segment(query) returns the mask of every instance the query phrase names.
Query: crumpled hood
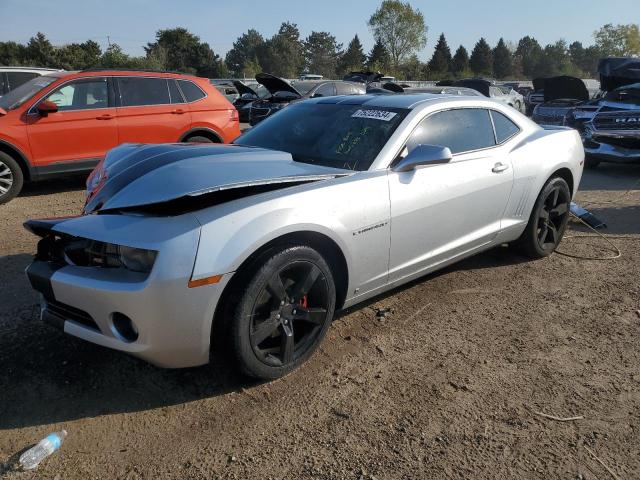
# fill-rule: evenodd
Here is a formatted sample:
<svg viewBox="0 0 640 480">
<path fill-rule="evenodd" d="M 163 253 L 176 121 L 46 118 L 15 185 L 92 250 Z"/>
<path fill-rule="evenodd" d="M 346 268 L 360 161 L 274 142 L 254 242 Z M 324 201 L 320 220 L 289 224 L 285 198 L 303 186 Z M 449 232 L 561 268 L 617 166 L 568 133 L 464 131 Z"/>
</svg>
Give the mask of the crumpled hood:
<svg viewBox="0 0 640 480">
<path fill-rule="evenodd" d="M 583 101 L 589 100 L 589 93 L 583 81 L 579 78 L 568 76 L 559 76 L 544 79 L 544 101 L 547 102 L 560 99 L 573 99 Z"/>
<path fill-rule="evenodd" d="M 273 96 L 278 92 L 290 92 L 299 97 L 303 97 L 301 93 L 285 80 L 279 77 L 266 73 L 260 73 L 255 76 L 256 81 L 260 84 L 264 86 Z"/>
<path fill-rule="evenodd" d="M 192 197 L 229 189 L 276 184 L 322 180 L 353 173 L 349 170 L 338 169 L 315 165 L 295 162 L 289 153 L 244 146 L 181 143 L 155 145 L 125 144 L 110 151 L 102 164 L 106 179 L 102 187 L 86 204 L 84 213 L 121 209 L 152 205 L 187 197 Z"/>
</svg>

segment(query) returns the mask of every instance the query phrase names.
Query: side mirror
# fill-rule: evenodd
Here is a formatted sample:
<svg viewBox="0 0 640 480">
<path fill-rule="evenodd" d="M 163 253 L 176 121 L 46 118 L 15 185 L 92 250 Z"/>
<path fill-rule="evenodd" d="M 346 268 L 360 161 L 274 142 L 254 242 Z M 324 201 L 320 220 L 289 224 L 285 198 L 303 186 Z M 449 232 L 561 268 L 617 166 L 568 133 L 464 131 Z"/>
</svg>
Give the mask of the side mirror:
<svg viewBox="0 0 640 480">
<path fill-rule="evenodd" d="M 393 167 L 393 171 L 398 172 L 406 172 L 414 170 L 417 166 L 442 164 L 450 162 L 452 158 L 452 154 L 449 148 L 441 146 L 424 144 L 426 145 L 418 145 L 407 155 L 403 158 Z"/>
<path fill-rule="evenodd" d="M 37 106 L 37 110 L 40 115 L 44 117 L 45 117 L 50 113 L 56 113 L 58 110 L 58 105 L 57 105 L 53 102 L 48 100 L 44 100 Z"/>
</svg>

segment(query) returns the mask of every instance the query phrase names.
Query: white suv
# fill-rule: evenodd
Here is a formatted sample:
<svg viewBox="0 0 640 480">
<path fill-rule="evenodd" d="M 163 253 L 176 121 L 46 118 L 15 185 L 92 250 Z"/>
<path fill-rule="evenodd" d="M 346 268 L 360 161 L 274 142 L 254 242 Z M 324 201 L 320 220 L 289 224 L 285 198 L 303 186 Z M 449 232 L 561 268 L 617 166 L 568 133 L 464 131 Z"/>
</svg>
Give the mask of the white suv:
<svg viewBox="0 0 640 480">
<path fill-rule="evenodd" d="M 4 67 L 0 66 L 0 97 L 19 86 L 36 77 L 44 75 L 51 72 L 60 71 L 55 69 L 28 67 Z"/>
</svg>

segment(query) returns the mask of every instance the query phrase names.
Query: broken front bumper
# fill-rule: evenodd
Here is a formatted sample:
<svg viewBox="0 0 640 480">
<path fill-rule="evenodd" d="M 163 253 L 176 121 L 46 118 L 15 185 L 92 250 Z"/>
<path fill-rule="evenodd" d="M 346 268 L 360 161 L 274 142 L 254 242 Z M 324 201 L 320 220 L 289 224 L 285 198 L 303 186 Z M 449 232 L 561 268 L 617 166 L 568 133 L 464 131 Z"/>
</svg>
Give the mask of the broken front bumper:
<svg viewBox="0 0 640 480">
<path fill-rule="evenodd" d="M 126 352 L 161 367 L 177 368 L 201 365 L 208 362 L 212 323 L 218 299 L 232 274 L 223 275 L 219 283 L 189 288 L 199 240 L 199 225 L 191 216 L 160 218 L 94 215 L 59 221 L 47 232 L 39 231 L 44 238 L 39 244 L 38 255 L 26 272 L 32 287 L 41 294 L 41 316 L 44 321 L 60 328 L 69 334 L 102 346 Z M 153 249 L 158 253 L 150 273 L 141 273 L 121 268 L 107 268 L 99 266 L 81 266 L 60 260 L 60 254 L 47 256 L 47 239 L 51 236 L 70 236 L 71 242 L 90 236 L 95 240 Z M 152 243 L 140 239 L 153 239 Z"/>
</svg>

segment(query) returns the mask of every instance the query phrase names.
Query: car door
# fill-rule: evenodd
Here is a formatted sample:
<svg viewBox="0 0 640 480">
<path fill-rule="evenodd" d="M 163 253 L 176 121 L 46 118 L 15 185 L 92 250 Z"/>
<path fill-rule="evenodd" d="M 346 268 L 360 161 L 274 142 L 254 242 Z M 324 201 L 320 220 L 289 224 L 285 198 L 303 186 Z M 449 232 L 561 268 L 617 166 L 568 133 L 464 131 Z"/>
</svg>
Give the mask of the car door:
<svg viewBox="0 0 640 480">
<path fill-rule="evenodd" d="M 448 260 L 480 248 L 490 243 L 500 231 L 500 224 L 512 189 L 513 173 L 505 150 L 496 145 L 494 129 L 488 110 L 481 108 L 464 108 L 440 111 L 427 116 L 412 133 L 406 144 L 407 153 L 418 144 L 429 144 L 450 147 L 454 157 L 449 163 L 420 167 L 410 172 L 388 172 L 391 206 L 390 281 L 398 280 L 434 267 Z"/>
<path fill-rule="evenodd" d="M 45 116 L 38 114 L 36 103 L 27 113 L 27 130 L 32 156 L 32 161 L 38 168 L 47 167 L 57 170 L 82 170 L 91 167 L 104 156 L 107 151 L 118 145 L 118 132 L 115 118 L 116 114 L 110 82 L 107 77 L 88 77 L 68 81 L 59 86 L 39 101 L 50 100 L 58 106 L 58 111 Z"/>
<path fill-rule="evenodd" d="M 191 126 L 191 114 L 173 78 L 138 76 L 115 77 L 118 87 L 118 105 L 117 110 L 119 139 L 120 143 L 160 143 L 177 142 L 184 133 L 188 131 Z"/>
</svg>

